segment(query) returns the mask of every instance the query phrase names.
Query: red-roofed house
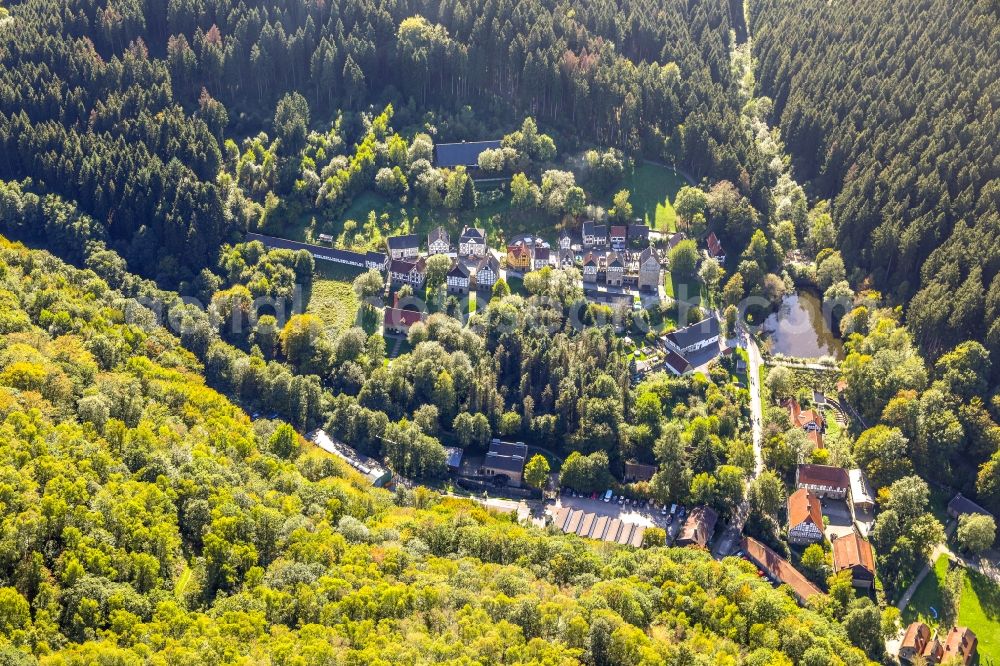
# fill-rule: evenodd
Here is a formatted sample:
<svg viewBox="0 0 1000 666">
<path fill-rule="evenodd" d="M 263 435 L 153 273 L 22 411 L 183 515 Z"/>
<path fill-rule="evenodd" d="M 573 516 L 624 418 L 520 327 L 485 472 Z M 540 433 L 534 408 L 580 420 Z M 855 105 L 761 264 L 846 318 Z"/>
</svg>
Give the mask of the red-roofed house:
<svg viewBox="0 0 1000 666">
<path fill-rule="evenodd" d="M 721 264 L 724 264 L 726 257 L 725 252 L 715 232 L 711 232 L 706 239 L 708 256 L 716 260 Z"/>
<path fill-rule="evenodd" d="M 807 544 L 822 541 L 823 533 L 822 510 L 820 500 L 807 489 L 801 488 L 789 496 L 787 504 L 788 524 L 788 542 L 794 544 Z"/>
<path fill-rule="evenodd" d="M 874 585 L 875 573 L 875 567 L 873 551 L 870 543 L 853 532 L 833 540 L 833 563 L 835 572 L 850 570 L 852 574 L 852 584 L 856 587 L 868 589 Z"/>
<path fill-rule="evenodd" d="M 953 627 L 949 633 L 945 641 L 943 650 L 944 654 L 943 660 L 950 659 L 956 657 L 960 659 L 962 664 L 967 665 L 974 662 L 976 655 L 978 641 L 974 632 L 966 627 Z"/>
</svg>

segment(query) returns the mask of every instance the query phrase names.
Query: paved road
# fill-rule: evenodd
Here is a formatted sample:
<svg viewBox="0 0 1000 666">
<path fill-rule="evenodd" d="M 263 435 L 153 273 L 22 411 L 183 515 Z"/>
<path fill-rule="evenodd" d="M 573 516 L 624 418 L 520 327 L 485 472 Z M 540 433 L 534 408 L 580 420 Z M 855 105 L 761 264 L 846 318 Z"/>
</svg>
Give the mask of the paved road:
<svg viewBox="0 0 1000 666">
<path fill-rule="evenodd" d="M 759 369 L 764 364 L 759 349 L 754 339 L 742 325 L 737 335 L 738 345 L 748 351 L 748 386 L 751 398 L 752 439 L 755 462 L 752 478 L 747 481 L 744 499 L 736 509 L 728 525 L 716 540 L 713 549 L 714 557 L 722 557 L 732 554 L 737 550 L 744 526 L 749 516 L 749 484 L 763 472 L 764 464 L 761 445 L 763 432 L 762 427 L 763 417 Z"/>
</svg>

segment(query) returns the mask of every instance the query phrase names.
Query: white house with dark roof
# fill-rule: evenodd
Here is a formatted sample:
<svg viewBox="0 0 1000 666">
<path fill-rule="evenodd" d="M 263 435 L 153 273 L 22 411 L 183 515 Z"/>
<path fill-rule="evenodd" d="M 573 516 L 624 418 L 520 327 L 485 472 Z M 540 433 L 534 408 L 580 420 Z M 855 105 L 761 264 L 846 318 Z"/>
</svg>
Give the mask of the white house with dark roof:
<svg viewBox="0 0 1000 666">
<path fill-rule="evenodd" d="M 497 282 L 500 276 L 500 263 L 492 253 L 487 253 L 479 262 L 476 266 L 474 277 L 477 289 L 490 289 Z"/>
<path fill-rule="evenodd" d="M 426 276 L 426 271 L 425 260 L 421 257 L 416 261 L 398 260 L 394 260 L 390 262 L 389 270 L 390 280 L 397 285 L 408 284 L 416 288 L 423 286 Z"/>
<path fill-rule="evenodd" d="M 471 272 L 467 265 L 461 261 L 455 261 L 446 276 L 447 292 L 454 293 L 465 294 L 469 292 L 471 280 Z"/>
<path fill-rule="evenodd" d="M 683 356 L 706 348 L 713 344 L 717 346 L 720 338 L 720 329 L 718 319 L 712 316 L 699 322 L 674 331 L 665 336 L 665 341 L 668 348 Z"/>
<path fill-rule="evenodd" d="M 386 241 L 390 258 L 395 260 L 402 259 L 414 259 L 419 255 L 420 237 L 416 234 L 409 234 L 400 236 L 389 236 Z"/>
<path fill-rule="evenodd" d="M 438 226 L 428 234 L 428 255 L 446 254 L 451 250 L 450 241 L 450 234 L 445 230 L 443 226 Z"/>
<path fill-rule="evenodd" d="M 466 226 L 463 230 L 459 242 L 459 256 L 474 256 L 481 257 L 486 255 L 487 251 L 486 239 L 484 230 L 480 228 Z"/>
<path fill-rule="evenodd" d="M 597 256 L 594 252 L 589 252 L 583 257 L 582 273 L 583 281 L 589 283 L 596 283 L 599 269 L 599 261 Z"/>
</svg>

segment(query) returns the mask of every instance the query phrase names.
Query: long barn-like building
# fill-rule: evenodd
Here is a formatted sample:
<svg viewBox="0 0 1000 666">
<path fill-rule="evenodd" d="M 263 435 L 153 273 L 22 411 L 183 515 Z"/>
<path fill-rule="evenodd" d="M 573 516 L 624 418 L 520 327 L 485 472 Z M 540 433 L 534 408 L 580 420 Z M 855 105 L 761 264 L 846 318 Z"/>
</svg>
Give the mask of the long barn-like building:
<svg viewBox="0 0 1000 666">
<path fill-rule="evenodd" d="M 326 261 L 355 267 L 364 270 L 376 270 L 383 272 L 387 271 L 389 258 L 386 254 L 375 252 L 358 252 L 310 244 L 253 233 L 247 233 L 245 238 L 246 242 L 259 241 L 269 249 L 286 249 L 294 251 L 304 250 L 308 252 L 317 260 Z"/>
</svg>

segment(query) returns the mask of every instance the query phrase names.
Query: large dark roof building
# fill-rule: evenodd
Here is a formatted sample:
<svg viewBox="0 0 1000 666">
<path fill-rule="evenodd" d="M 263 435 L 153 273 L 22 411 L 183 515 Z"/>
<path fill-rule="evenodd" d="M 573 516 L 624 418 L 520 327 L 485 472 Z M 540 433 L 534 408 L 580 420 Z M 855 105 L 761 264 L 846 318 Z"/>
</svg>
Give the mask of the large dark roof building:
<svg viewBox="0 0 1000 666">
<path fill-rule="evenodd" d="M 522 481 L 524 467 L 527 459 L 527 446 L 522 442 L 511 443 L 493 439 L 482 466 L 484 473 L 489 476 L 496 476 L 501 475 L 506 476 L 510 485 L 515 486 L 520 486 Z"/>
<path fill-rule="evenodd" d="M 452 167 L 463 166 L 469 168 L 478 168 L 478 157 L 484 150 L 501 148 L 501 140 L 484 141 L 437 144 L 434 148 L 434 161 L 436 167 Z"/>
<path fill-rule="evenodd" d="M 348 265 L 363 269 L 374 269 L 385 272 L 388 264 L 388 256 L 378 252 L 359 252 L 315 245 L 253 233 L 247 233 L 244 239 L 248 242 L 256 241 L 260 242 L 269 249 L 286 249 L 294 251 L 303 250 L 310 253 L 315 259 Z"/>
</svg>

